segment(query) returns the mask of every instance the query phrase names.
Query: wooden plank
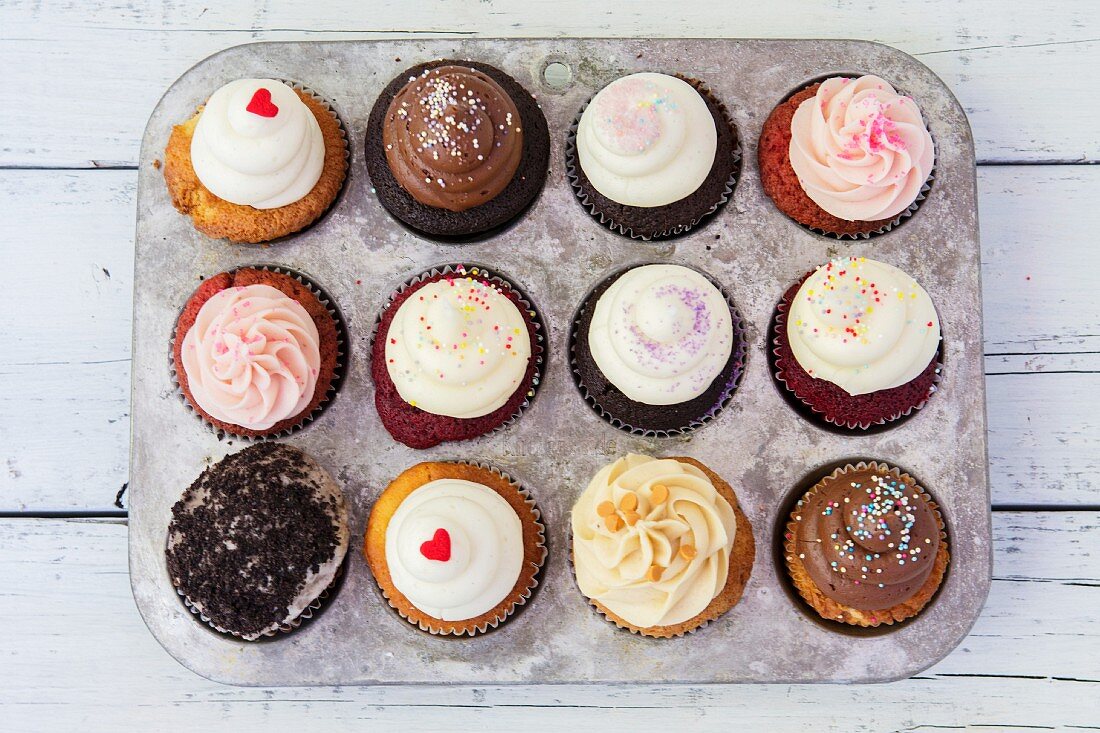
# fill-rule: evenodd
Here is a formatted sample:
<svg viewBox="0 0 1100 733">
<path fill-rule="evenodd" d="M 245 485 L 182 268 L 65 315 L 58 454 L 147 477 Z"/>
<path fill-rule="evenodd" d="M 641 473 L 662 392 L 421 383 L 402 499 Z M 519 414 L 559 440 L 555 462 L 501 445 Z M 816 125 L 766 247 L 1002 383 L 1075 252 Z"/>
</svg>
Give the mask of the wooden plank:
<svg viewBox="0 0 1100 733">
<path fill-rule="evenodd" d="M 27 314 L 29 304 L 41 304 L 43 282 L 50 282 L 48 317 L 6 318 L 0 326 L 6 348 L 0 351 L 0 440 L 6 465 L 0 467 L 0 511 L 104 510 L 127 477 L 134 173 L 130 171 L 0 171 L 0 216 L 9 226 L 0 247 L 9 271 L 7 286 L 0 290 L 0 313 Z M 1100 184 L 1100 167 L 984 167 L 980 172 L 986 343 L 987 357 L 991 476 L 995 503 L 1038 505 L 1095 504 L 1100 462 L 1100 299 L 1092 297 L 1100 254 L 1091 243 L 1100 215 L 1089 194 Z M 1038 241 L 1058 242 L 1039 258 L 1032 253 Z"/>
<path fill-rule="evenodd" d="M 260 40 L 384 38 L 406 33 L 440 35 L 456 32 L 489 36 L 690 36 L 863 38 L 881 41 L 916 55 L 949 83 L 971 118 L 981 161 L 1076 161 L 1100 159 L 1100 139 L 1092 122 L 1096 105 L 1095 83 L 1083 83 L 1099 49 L 1100 5 L 1086 0 L 1062 4 L 1056 14 L 1042 4 L 1018 4 L 1005 13 L 999 0 L 967 2 L 892 3 L 869 12 L 867 5 L 833 0 L 808 8 L 798 0 L 781 0 L 749 6 L 717 0 L 689 3 L 638 0 L 625 7 L 585 0 L 463 3 L 337 0 L 320 12 L 314 4 L 229 0 L 213 4 L 131 2 L 120 0 L 92 3 L 8 3 L 0 8 L 0 64 L 6 71 L 9 88 L 20 90 L 20 104 L 8 106 L 0 120 L 0 166 L 92 167 L 135 163 L 144 122 L 164 89 L 193 63 L 225 47 Z"/>
<path fill-rule="evenodd" d="M 7 626 L 0 651 L 0 718 L 10 730 L 145 729 L 328 730 L 400 729 L 515 730 L 574 727 L 663 731 L 686 721 L 699 730 L 762 729 L 772 731 L 835 730 L 847 733 L 973 727 L 1015 730 L 1027 726 L 1090 726 L 1100 719 L 1100 621 L 1093 612 L 1100 580 L 1100 514 L 1093 512 L 999 513 L 994 516 L 996 579 L 983 615 L 960 649 L 917 679 L 881 686 L 811 686 L 620 687 L 597 685 L 541 687 L 232 688 L 202 680 L 171 660 L 145 629 L 133 605 L 126 568 L 126 527 L 115 520 L 0 519 L 0 556 L 18 559 L 0 565 L 0 613 Z"/>
</svg>

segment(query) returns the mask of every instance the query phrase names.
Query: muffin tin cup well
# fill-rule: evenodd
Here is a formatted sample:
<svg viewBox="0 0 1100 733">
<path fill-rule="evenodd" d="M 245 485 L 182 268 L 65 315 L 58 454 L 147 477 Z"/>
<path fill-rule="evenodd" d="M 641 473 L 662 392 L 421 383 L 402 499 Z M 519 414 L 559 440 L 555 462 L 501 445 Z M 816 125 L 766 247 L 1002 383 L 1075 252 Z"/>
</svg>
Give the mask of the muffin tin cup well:
<svg viewBox="0 0 1100 733">
<path fill-rule="evenodd" d="M 771 683 L 885 681 L 911 675 L 939 660 L 966 636 L 990 586 L 991 550 L 985 434 L 979 255 L 973 146 L 965 116 L 947 88 L 925 66 L 892 48 L 859 41 L 418 38 L 409 40 L 252 44 L 224 51 L 190 70 L 167 91 L 149 120 L 138 171 L 135 267 L 130 532 L 130 569 L 136 603 L 152 633 L 170 654 L 195 671 L 223 682 L 250 685 L 599 683 L 644 684 Z M 173 209 L 161 172 L 154 167 L 173 125 L 192 116 L 196 101 L 233 78 L 301 78 L 338 103 L 351 140 L 364 141 L 370 109 L 388 82 L 410 66 L 442 58 L 472 59 L 500 68 L 536 96 L 550 129 L 550 170 L 538 201 L 505 232 L 462 249 L 413 235 L 395 221 L 372 192 L 361 145 L 355 145 L 343 198 L 318 224 L 280 243 L 270 262 L 311 275 L 339 305 L 348 327 L 347 377 L 318 420 L 282 439 L 314 456 L 345 488 L 352 534 L 360 537 L 373 502 L 393 477 L 415 462 L 465 458 L 500 467 L 536 492 L 549 552 L 533 602 L 493 632 L 457 639 L 428 634 L 396 619 L 361 558 L 350 560 L 341 589 L 318 616 L 286 638 L 252 644 L 214 633 L 183 607 L 166 571 L 164 540 L 172 505 L 200 467 L 235 449 L 181 411 L 165 359 L 172 326 L 199 277 L 265 260 L 252 249 L 209 240 Z M 596 471 L 627 452 L 693 457 L 731 484 L 754 531 L 757 555 L 751 577 L 736 608 L 700 633 L 656 640 L 621 631 L 590 610 L 570 576 L 567 548 L 570 508 Z M 481 262 L 522 286 L 538 306 L 546 354 L 532 407 L 507 428 L 464 442 L 414 451 L 392 439 L 378 417 L 369 370 L 372 326 L 396 285 L 445 262 Z M 711 274 L 737 302 L 749 354 L 733 401 L 703 429 L 663 438 L 628 433 L 607 423 L 584 401 L 573 381 L 567 350 L 575 312 L 594 283 L 625 265 L 639 261 L 677 263 Z M 840 254 L 873 257 L 909 272 L 932 296 L 943 328 L 945 369 L 935 397 L 907 420 L 852 436 L 822 429 L 788 407 L 768 368 L 772 315 L 784 290 L 814 266 Z M 936 184 L 906 224 L 876 238 L 843 243 L 806 231 L 779 214 L 761 189 L 753 146 L 776 100 L 814 76 L 852 68 L 872 70 L 914 95 L 937 136 Z M 776 515 L 799 480 L 813 470 L 855 457 L 904 466 L 935 494 L 953 539 L 951 568 L 936 598 L 917 617 L 865 636 L 809 617 L 771 559 L 782 532 Z M 600 88 L 625 74 L 656 68 L 707 81 L 739 129 L 744 155 L 736 191 L 724 207 L 679 238 L 647 244 L 598 224 L 577 200 L 564 169 L 564 142 L 581 106 Z M 542 76 L 549 60 L 569 66 L 572 83 L 555 89 Z"/>
<path fill-rule="evenodd" d="M 174 343 L 180 335 L 174 322 L 168 347 L 168 365 L 172 384 L 181 404 L 220 439 L 227 437 L 240 440 L 256 442 L 273 439 L 284 438 L 304 428 L 317 419 L 337 395 L 347 374 L 348 348 L 349 339 L 347 326 L 341 313 L 334 300 L 314 281 L 302 272 L 282 266 L 257 264 L 241 266 L 224 271 L 231 274 L 241 269 L 256 269 L 289 276 L 306 286 L 326 309 L 336 326 L 337 352 L 333 378 L 321 402 L 308 415 L 300 416 L 300 420 L 291 427 L 265 436 L 254 436 L 237 433 L 214 424 L 196 410 L 194 406 L 184 393 L 180 384 L 173 356 Z"/>
</svg>

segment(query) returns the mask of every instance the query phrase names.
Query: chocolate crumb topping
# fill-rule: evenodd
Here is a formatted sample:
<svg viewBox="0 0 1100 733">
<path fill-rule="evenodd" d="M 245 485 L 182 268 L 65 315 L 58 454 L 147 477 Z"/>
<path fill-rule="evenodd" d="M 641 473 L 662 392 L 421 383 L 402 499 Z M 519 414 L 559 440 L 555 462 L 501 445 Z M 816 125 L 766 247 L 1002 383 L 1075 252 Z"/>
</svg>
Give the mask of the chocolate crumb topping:
<svg viewBox="0 0 1100 733">
<path fill-rule="evenodd" d="M 348 535 L 345 504 L 340 490 L 324 470 L 309 455 L 289 446 L 270 442 L 254 445 L 206 469 L 173 507 L 166 552 L 169 573 L 175 586 L 217 627 L 252 640 L 296 617 L 331 581 L 315 584 L 315 576 L 334 574 L 347 549 Z"/>
</svg>

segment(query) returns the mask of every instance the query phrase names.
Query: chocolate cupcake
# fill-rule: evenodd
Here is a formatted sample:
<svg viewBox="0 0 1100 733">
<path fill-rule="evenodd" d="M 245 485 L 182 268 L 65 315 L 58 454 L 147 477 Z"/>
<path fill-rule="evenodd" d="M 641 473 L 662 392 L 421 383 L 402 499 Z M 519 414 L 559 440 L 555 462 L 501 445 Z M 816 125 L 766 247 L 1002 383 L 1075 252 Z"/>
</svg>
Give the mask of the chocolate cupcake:
<svg viewBox="0 0 1100 733">
<path fill-rule="evenodd" d="M 214 629 L 250 641 L 295 629 L 318 610 L 336 582 L 348 546 L 349 534 L 344 496 L 329 474 L 308 455 L 288 445 L 261 443 L 231 455 L 203 471 L 174 506 L 167 536 L 166 559 L 169 578 L 188 607 Z"/>
<path fill-rule="evenodd" d="M 949 560 L 948 543 L 943 519 L 934 500 L 908 475 L 883 463 L 860 463 L 839 468 L 819 481 L 797 504 L 790 516 L 784 543 L 787 570 L 798 593 L 822 618 L 863 627 L 899 622 L 917 615 L 930 601 L 943 580 Z"/>
<path fill-rule="evenodd" d="M 470 463 L 421 463 L 403 472 L 382 492 L 371 511 L 364 542 L 364 554 L 383 595 L 399 615 L 422 630 L 441 635 L 471 636 L 496 628 L 532 597 L 546 553 L 543 527 L 538 509 L 528 493 L 499 471 Z"/>
<path fill-rule="evenodd" d="M 584 399 L 606 420 L 618 428 L 640 435 L 663 436 L 688 432 L 713 419 L 730 400 L 743 371 L 746 348 L 742 322 L 731 300 L 706 276 L 682 265 L 648 264 L 628 268 L 604 280 L 589 295 L 575 316 L 570 345 L 572 371 Z"/>
<path fill-rule="evenodd" d="M 752 528 L 731 487 L 710 469 L 692 458 L 659 458 L 630 454 L 601 469 L 578 499 L 571 513 L 573 569 L 580 591 L 599 612 L 617 626 L 645 636 L 663 638 L 679 636 L 695 630 L 730 611 L 740 599 L 751 574 L 755 551 Z"/>
<path fill-rule="evenodd" d="M 173 375 L 187 404 L 214 429 L 239 437 L 256 438 L 271 436 L 303 426 L 334 396 L 341 375 L 344 339 L 334 306 L 300 276 L 292 276 L 274 268 L 245 268 L 208 277 L 187 300 L 177 321 L 172 349 Z"/>
<path fill-rule="evenodd" d="M 372 373 L 377 411 L 386 429 L 397 440 L 415 449 L 429 448 L 442 442 L 467 440 L 489 433 L 514 420 L 527 407 L 539 382 L 544 350 L 541 324 L 531 302 L 508 281 L 480 267 L 452 265 L 429 271 L 408 282 L 393 296 L 380 315 L 372 347 Z"/>
<path fill-rule="evenodd" d="M 638 73 L 617 79 L 598 92 L 582 110 L 566 141 L 566 173 L 580 202 L 598 221 L 615 231 L 637 239 L 650 240 L 684 234 L 713 213 L 730 198 L 739 172 L 740 151 L 736 130 L 726 111 L 701 82 L 657 73 Z"/>
<path fill-rule="evenodd" d="M 772 366 L 775 378 L 792 400 L 814 417 L 841 428 L 860 431 L 905 417 L 922 408 L 937 387 L 941 366 L 941 325 L 929 295 L 914 279 L 894 266 L 861 257 L 844 257 L 825 264 L 788 289 L 778 305 L 773 328 Z"/>
<path fill-rule="evenodd" d="M 897 93 L 891 85 L 874 75 L 856 78 L 834 77 L 800 90 L 775 108 L 764 123 L 758 147 L 759 166 L 763 189 L 785 215 L 813 231 L 839 238 L 857 238 L 887 231 L 914 212 L 929 188 L 935 160 L 934 145 L 919 108 L 911 98 Z"/>
<path fill-rule="evenodd" d="M 211 237 L 246 243 L 267 242 L 298 231 L 315 222 L 334 203 L 346 177 L 348 153 L 346 138 L 337 115 L 327 103 L 306 90 L 271 79 L 241 79 L 219 88 L 189 121 L 174 127 L 165 151 L 164 175 L 174 207 L 192 218 L 195 228 Z"/>
<path fill-rule="evenodd" d="M 365 148 L 368 173 L 380 202 L 392 215 L 418 232 L 439 239 L 461 241 L 486 236 L 511 222 L 531 204 L 543 186 L 548 169 L 549 137 L 546 121 L 534 97 L 510 76 L 486 63 L 442 60 L 414 66 L 392 81 L 377 99 L 369 117 Z"/>
</svg>

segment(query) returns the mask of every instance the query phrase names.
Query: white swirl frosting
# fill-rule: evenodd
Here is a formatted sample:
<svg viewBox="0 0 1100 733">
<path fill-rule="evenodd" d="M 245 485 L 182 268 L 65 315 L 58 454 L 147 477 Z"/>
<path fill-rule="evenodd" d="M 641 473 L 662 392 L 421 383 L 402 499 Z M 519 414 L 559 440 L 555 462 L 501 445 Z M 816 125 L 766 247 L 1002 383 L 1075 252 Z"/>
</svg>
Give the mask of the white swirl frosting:
<svg viewBox="0 0 1100 733">
<path fill-rule="evenodd" d="M 291 204 L 305 197 L 319 180 L 324 166 L 325 150 L 323 136 L 315 116 L 293 89 L 281 82 L 268 79 L 243 79 L 231 82 L 217 90 L 208 100 L 195 127 L 190 148 L 192 166 L 200 182 L 216 196 L 232 203 L 262 209 L 273 209 Z"/>
<path fill-rule="evenodd" d="M 728 501 L 720 495 L 706 474 L 694 465 L 632 453 L 599 470 L 572 509 L 573 557 L 577 580 L 582 593 L 639 629 L 674 625 L 698 616 L 725 587 L 736 529 L 736 517 Z"/>
<path fill-rule="evenodd" d="M 599 193 L 620 204 L 641 207 L 654 207 L 673 203 L 693 193 L 705 180 L 713 164 L 717 147 L 717 132 L 713 118 L 699 92 L 682 79 L 658 73 L 637 73 L 615 80 L 596 94 L 580 117 L 576 140 L 578 161 L 587 178 Z"/>
<path fill-rule="evenodd" d="M 201 409 L 217 420 L 252 430 L 264 430 L 283 420 L 299 414 L 312 402 L 320 367 L 319 336 L 315 323 L 301 304 L 270 285 L 255 284 L 222 290 L 206 301 L 200 309 L 193 324 L 184 337 L 181 356 L 191 396 Z"/>
<path fill-rule="evenodd" d="M 626 271 L 601 295 L 595 306 L 588 336 L 592 357 L 604 376 L 631 400 L 651 405 L 676 404 L 690 400 L 704 393 L 723 369 L 731 353 L 734 337 L 730 309 L 722 293 L 704 276 L 692 269 L 677 265 L 644 265 Z"/>
<path fill-rule="evenodd" d="M 934 145 L 919 108 L 911 98 L 898 94 L 891 85 L 874 75 L 854 79 L 835 77 L 822 83 L 814 96 L 802 101 L 791 120 L 790 163 L 808 197 L 828 213 L 848 221 L 875 221 L 896 217 L 914 202 L 931 172 L 934 161 Z"/>
<path fill-rule="evenodd" d="M 508 502 L 490 487 L 464 480 L 447 478 L 435 480 L 416 489 L 403 500 L 388 523 L 385 536 L 386 562 L 393 584 L 415 607 L 433 617 L 446 621 L 459 621 L 474 618 L 491 610 L 508 596 L 519 578 L 524 556 L 521 520 Z M 442 541 L 447 548 L 441 554 L 437 548 Z"/>
<path fill-rule="evenodd" d="M 804 281 L 792 303 L 787 323 L 787 335 L 794 358 L 810 376 L 832 382 L 854 396 L 892 388 L 908 383 L 921 374 L 936 356 L 940 339 L 940 324 L 930 296 L 913 278 L 892 265 L 860 257 L 836 259 L 820 267 Z"/>
<path fill-rule="evenodd" d="M 429 413 L 459 418 L 476 418 L 501 408 L 522 384 L 532 353 L 531 341 L 524 318 L 517 305 L 493 285 L 461 273 L 430 282 L 417 290 L 398 307 L 386 335 L 385 352 L 388 373 L 402 400 Z"/>
</svg>

